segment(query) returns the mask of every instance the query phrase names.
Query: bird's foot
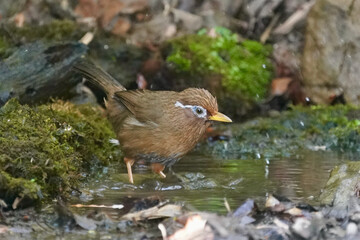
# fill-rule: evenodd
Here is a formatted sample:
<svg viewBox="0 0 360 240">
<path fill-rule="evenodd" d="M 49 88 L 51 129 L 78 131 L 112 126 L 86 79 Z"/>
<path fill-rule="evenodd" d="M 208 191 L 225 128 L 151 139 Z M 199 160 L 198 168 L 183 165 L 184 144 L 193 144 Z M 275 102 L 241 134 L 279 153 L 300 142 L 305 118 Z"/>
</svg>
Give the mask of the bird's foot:
<svg viewBox="0 0 360 240">
<path fill-rule="evenodd" d="M 126 165 L 128 174 L 129 180 L 130 183 L 134 184 L 132 170 L 132 168 L 131 168 L 134 163 L 134 160 L 130 158 L 126 158 L 125 156 L 124 161 Z"/>
<path fill-rule="evenodd" d="M 163 172 L 163 171 L 165 168 L 165 166 L 159 163 L 152 163 L 151 166 L 152 171 L 157 174 L 159 174 L 162 178 L 166 178 L 166 176 Z"/>
</svg>

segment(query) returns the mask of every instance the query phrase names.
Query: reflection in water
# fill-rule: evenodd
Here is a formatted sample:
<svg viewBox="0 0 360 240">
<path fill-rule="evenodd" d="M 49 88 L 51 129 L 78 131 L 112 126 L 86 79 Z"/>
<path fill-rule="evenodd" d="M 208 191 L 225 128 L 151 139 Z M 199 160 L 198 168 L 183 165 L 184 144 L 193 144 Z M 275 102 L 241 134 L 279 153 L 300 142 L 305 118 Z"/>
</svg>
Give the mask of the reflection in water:
<svg viewBox="0 0 360 240">
<path fill-rule="evenodd" d="M 149 170 L 135 169 L 135 177 L 136 185 L 128 184 L 125 169 L 113 169 L 96 183 L 91 183 L 86 187 L 89 191 L 89 196 L 81 199 L 87 204 L 120 204 L 124 198 L 129 196 L 137 198 L 156 196 L 176 202 L 182 202 L 197 209 L 218 212 L 226 212 L 224 204 L 225 197 L 233 210 L 249 197 L 261 204 L 269 193 L 275 193 L 285 196 L 295 201 L 305 201 L 312 204 L 316 204 L 316 198 L 327 181 L 330 170 L 336 165 L 346 160 L 341 156 L 331 153 L 322 151 L 318 152 L 304 151 L 294 156 L 285 158 L 235 160 L 221 160 L 192 154 L 183 159 L 173 167 L 173 174 L 168 173 L 166 179 L 161 179 L 150 173 Z M 75 201 L 79 202 L 78 197 Z"/>
</svg>

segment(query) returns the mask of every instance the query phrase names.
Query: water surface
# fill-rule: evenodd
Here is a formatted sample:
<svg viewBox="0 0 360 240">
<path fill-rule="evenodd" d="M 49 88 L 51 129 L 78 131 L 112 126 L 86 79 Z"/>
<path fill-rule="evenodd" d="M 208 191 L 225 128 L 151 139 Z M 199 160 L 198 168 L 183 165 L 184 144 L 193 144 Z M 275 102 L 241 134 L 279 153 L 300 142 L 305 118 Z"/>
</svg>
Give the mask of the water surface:
<svg viewBox="0 0 360 240">
<path fill-rule="evenodd" d="M 97 181 L 87 184 L 83 190 L 86 194 L 81 195 L 80 201 L 84 204 L 121 204 L 126 197 L 141 198 L 154 196 L 176 202 L 181 202 L 196 209 L 221 213 L 225 213 L 224 198 L 228 201 L 231 208 L 235 209 L 245 200 L 249 198 L 255 199 L 261 205 L 269 194 L 275 193 L 289 198 L 294 201 L 301 201 L 317 205 L 317 197 L 327 181 L 330 171 L 334 166 L 343 163 L 348 159 L 340 154 L 324 151 L 313 151 L 305 150 L 288 157 L 268 159 L 264 158 L 252 159 L 214 159 L 210 157 L 193 153 L 185 157 L 172 168 L 172 172 L 166 172 L 168 178 L 162 179 L 151 173 L 148 169 L 134 168 L 135 185 L 128 184 L 127 177 L 123 164 L 118 168 L 107 168 L 105 172 Z M 79 203 L 79 198 L 73 198 L 73 203 Z"/>
</svg>

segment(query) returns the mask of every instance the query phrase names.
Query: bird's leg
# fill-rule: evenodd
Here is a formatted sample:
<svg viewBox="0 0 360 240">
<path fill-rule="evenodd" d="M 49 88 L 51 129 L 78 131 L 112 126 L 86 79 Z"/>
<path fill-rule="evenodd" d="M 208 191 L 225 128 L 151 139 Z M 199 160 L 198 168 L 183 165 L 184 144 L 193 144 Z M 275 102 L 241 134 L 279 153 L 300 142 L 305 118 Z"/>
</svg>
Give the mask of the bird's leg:
<svg viewBox="0 0 360 240">
<path fill-rule="evenodd" d="M 166 176 L 163 172 L 163 171 L 165 167 L 165 166 L 159 163 L 152 163 L 151 166 L 152 171 L 155 173 L 159 174 L 162 178 L 166 178 Z"/>
<path fill-rule="evenodd" d="M 130 183 L 134 184 L 132 172 L 132 168 L 131 168 L 134 163 L 134 160 L 133 159 L 124 157 L 124 161 L 126 165 L 128 174 L 129 180 Z"/>
</svg>

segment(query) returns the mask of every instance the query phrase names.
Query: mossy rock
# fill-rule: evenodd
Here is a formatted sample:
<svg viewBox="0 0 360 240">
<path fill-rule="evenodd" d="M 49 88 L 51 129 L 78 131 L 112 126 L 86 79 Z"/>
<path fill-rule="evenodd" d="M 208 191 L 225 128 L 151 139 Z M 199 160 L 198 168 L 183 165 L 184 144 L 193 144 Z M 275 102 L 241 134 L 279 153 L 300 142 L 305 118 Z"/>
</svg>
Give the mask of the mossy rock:
<svg viewBox="0 0 360 240">
<path fill-rule="evenodd" d="M 339 205 L 349 203 L 349 199 L 353 196 L 355 196 L 356 191 L 358 191 L 357 186 L 360 180 L 360 162 L 349 162 L 336 167 L 332 171 L 330 177 L 325 186 L 319 198 L 320 203 L 330 205 L 330 204 Z"/>
<path fill-rule="evenodd" d="M 20 105 L 17 100 L 13 99 L 0 109 L 0 179 L 1 185 L 0 198 L 11 204 L 16 197 L 27 198 L 35 202 L 46 201 L 58 196 L 65 196 L 90 174 L 94 168 L 108 165 L 110 161 L 120 159 L 121 151 L 108 140 L 115 138 L 111 126 L 98 109 L 89 105 L 76 106 L 66 102 L 57 102 L 32 108 L 26 105 Z"/>
<path fill-rule="evenodd" d="M 233 124 L 229 126 L 233 136 L 229 142 L 216 142 L 211 145 L 203 145 L 207 149 L 202 149 L 203 152 L 209 152 L 216 156 L 220 156 L 223 158 L 232 158 L 243 159 L 263 157 L 283 157 L 290 156 L 304 149 L 316 150 L 319 148 L 328 151 L 332 151 L 346 154 L 349 158 L 357 156 L 360 149 L 360 122 L 358 118 L 360 113 L 360 109 L 356 107 L 341 105 L 335 106 L 320 106 L 304 107 L 298 106 L 289 111 L 281 113 L 276 116 L 268 118 L 257 118 L 240 125 Z"/>
<path fill-rule="evenodd" d="M 84 35 L 87 30 L 84 26 L 81 26 L 74 21 L 66 19 L 62 20 L 54 20 L 46 24 L 42 25 L 26 24 L 22 27 L 18 27 L 13 24 L 6 24 L 0 26 L 0 60 L 8 57 L 11 53 L 13 48 L 21 44 L 37 41 L 40 39 L 45 42 L 56 42 L 73 41 L 77 41 Z"/>
<path fill-rule="evenodd" d="M 3 39 L 7 39 L 9 42 L 13 39 L 21 40 L 23 42 L 28 42 L 35 41 L 41 39 L 45 41 L 61 41 L 78 40 L 82 37 L 86 30 L 81 28 L 75 21 L 66 19 L 62 20 L 53 20 L 46 24 L 42 25 L 26 24 L 22 27 L 18 27 L 14 25 L 10 24 L 2 27 L 1 31 L 7 31 L 7 34 L 3 34 Z"/>
<path fill-rule="evenodd" d="M 339 166 L 335 167 L 332 171 L 330 177 L 319 198 L 320 203 L 326 205 L 331 205 L 330 212 L 329 210 L 328 215 L 338 219 L 343 219 L 348 216 L 351 216 L 353 213 L 358 211 L 357 207 L 358 197 L 360 189 L 360 162 L 356 161 L 357 162 L 348 162 Z"/>
<path fill-rule="evenodd" d="M 215 29 L 218 37 L 211 37 L 205 34 L 207 31 L 201 31 L 195 35 L 187 35 L 170 41 L 171 47 L 171 51 L 169 55 L 166 59 L 167 62 L 175 65 L 175 69 L 181 73 L 188 73 L 192 75 L 208 76 L 209 75 L 222 75 L 221 84 L 225 91 L 231 94 L 235 94 L 244 98 L 255 100 L 263 99 L 266 95 L 269 83 L 273 72 L 273 68 L 269 58 L 272 51 L 271 47 L 252 40 L 246 40 L 239 42 L 237 35 L 227 29 L 219 27 Z"/>
</svg>

